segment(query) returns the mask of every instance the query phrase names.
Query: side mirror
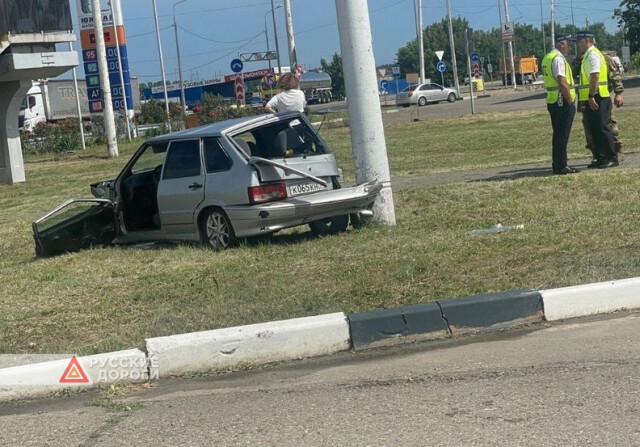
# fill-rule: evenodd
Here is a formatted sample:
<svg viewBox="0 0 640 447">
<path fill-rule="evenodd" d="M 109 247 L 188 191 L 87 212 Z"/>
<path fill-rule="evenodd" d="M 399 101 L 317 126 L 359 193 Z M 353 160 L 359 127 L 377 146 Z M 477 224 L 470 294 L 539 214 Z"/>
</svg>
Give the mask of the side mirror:
<svg viewBox="0 0 640 447">
<path fill-rule="evenodd" d="M 30 109 L 34 107 L 36 104 L 36 100 L 34 96 L 29 96 L 28 99 L 28 105 Z"/>
</svg>

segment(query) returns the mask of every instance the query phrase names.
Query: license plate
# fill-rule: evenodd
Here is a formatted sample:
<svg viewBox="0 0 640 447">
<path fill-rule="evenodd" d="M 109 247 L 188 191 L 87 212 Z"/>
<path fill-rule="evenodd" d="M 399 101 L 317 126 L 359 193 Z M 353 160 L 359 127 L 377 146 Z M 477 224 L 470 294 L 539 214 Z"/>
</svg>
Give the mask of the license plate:
<svg viewBox="0 0 640 447">
<path fill-rule="evenodd" d="M 289 195 L 292 196 L 300 195 L 327 189 L 327 187 L 315 182 L 305 182 L 289 186 Z"/>
</svg>

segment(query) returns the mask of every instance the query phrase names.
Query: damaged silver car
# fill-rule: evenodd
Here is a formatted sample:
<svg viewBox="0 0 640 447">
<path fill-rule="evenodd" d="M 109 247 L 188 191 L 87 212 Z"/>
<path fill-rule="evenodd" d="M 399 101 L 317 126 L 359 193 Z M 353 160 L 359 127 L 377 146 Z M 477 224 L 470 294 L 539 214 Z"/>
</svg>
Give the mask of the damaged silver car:
<svg viewBox="0 0 640 447">
<path fill-rule="evenodd" d="M 351 215 L 353 225 L 372 215 L 373 202 L 381 188 L 381 183 L 374 182 L 346 188 L 340 187 L 341 173 L 334 156 L 305 116 L 299 113 L 275 114 L 229 120 L 148 139 L 135 153 L 116 179 L 91 184 L 92 198 L 71 199 L 34 222 L 33 227 L 37 254 L 47 256 L 101 245 L 161 241 L 200 241 L 216 250 L 227 249 L 239 238 L 270 234 L 282 229 L 306 224 L 317 234 L 336 233 L 347 229 Z"/>
</svg>

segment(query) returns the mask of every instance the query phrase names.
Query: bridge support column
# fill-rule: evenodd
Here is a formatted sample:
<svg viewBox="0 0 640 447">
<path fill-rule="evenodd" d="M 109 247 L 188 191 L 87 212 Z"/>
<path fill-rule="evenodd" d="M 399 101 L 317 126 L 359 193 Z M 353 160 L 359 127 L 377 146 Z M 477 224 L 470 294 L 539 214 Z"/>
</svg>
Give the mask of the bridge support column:
<svg viewBox="0 0 640 447">
<path fill-rule="evenodd" d="M 26 181 L 23 156 L 20 138 L 18 130 L 18 116 L 21 103 L 32 84 L 30 80 L 0 82 L 0 183 L 7 184 L 21 183 Z"/>
</svg>

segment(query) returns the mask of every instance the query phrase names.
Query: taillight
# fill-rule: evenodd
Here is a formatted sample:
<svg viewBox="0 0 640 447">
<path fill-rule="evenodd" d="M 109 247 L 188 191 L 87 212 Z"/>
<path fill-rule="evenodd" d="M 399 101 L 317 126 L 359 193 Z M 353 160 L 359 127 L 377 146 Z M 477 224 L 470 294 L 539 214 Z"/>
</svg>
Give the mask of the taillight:
<svg viewBox="0 0 640 447">
<path fill-rule="evenodd" d="M 256 204 L 284 199 L 287 195 L 286 187 L 284 183 L 275 183 L 271 184 L 267 184 L 248 188 L 249 204 Z"/>
</svg>

